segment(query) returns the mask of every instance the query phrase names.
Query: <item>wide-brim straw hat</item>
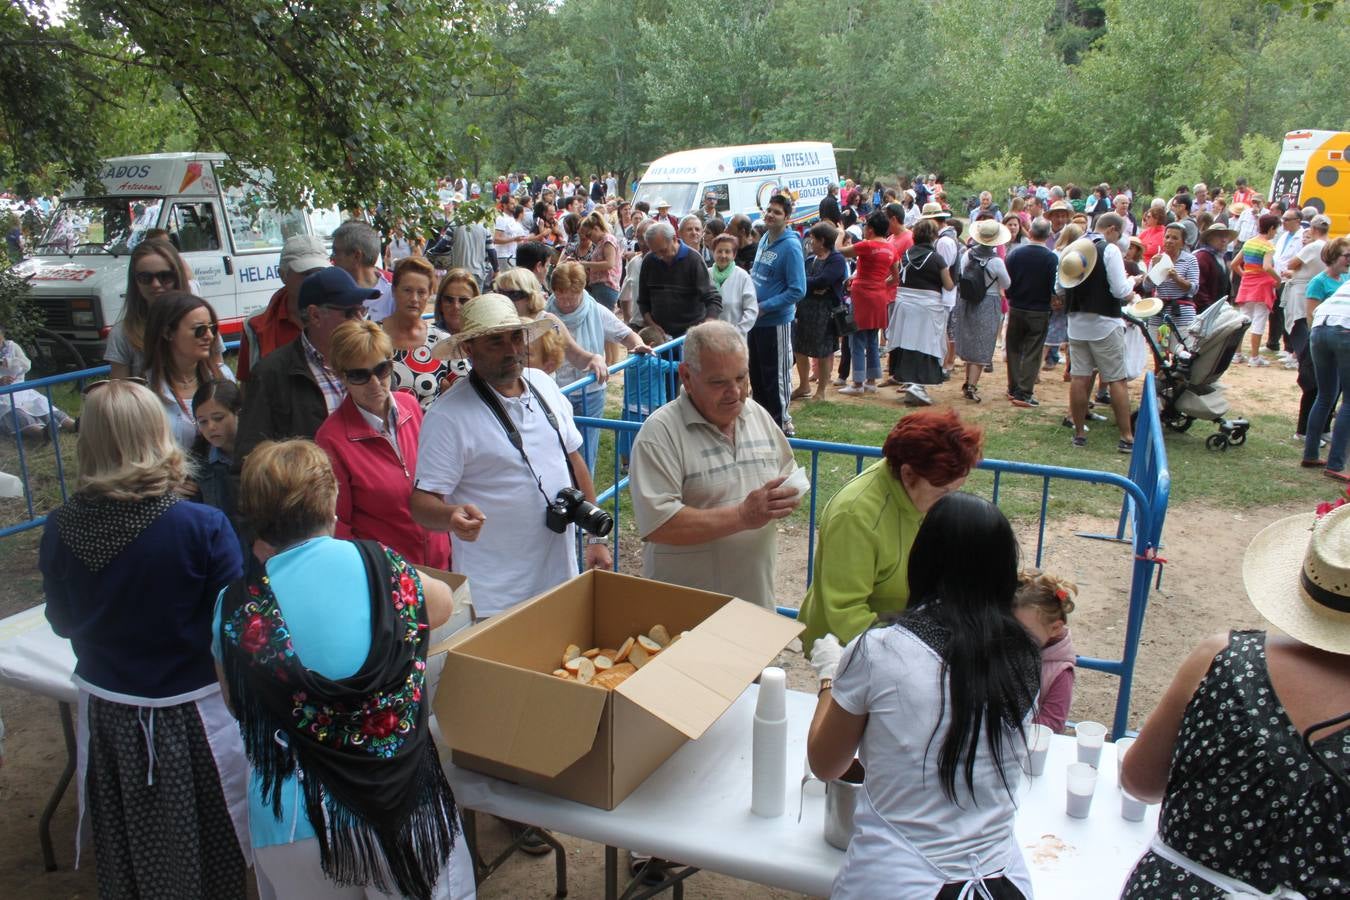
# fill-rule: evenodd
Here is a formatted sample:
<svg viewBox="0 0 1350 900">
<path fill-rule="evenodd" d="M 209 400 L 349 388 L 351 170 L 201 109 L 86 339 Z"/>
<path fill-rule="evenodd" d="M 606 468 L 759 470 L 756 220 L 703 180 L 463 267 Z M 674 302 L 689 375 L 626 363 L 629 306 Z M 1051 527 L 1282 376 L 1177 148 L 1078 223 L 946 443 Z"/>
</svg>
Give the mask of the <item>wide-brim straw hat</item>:
<svg viewBox="0 0 1350 900">
<path fill-rule="evenodd" d="M 1065 200 L 1056 200 L 1046 211 L 1047 218 L 1050 213 L 1057 212 L 1065 212 L 1071 215 L 1075 212 L 1074 208 Z"/>
<path fill-rule="evenodd" d="M 1160 299 L 1153 297 L 1138 300 L 1123 308 L 1123 312 L 1136 319 L 1145 320 L 1161 313 L 1164 305 Z"/>
<path fill-rule="evenodd" d="M 972 222 L 969 227 L 969 237 L 983 246 L 998 246 L 1008 243 L 1011 239 L 1011 232 L 1006 226 L 992 219 L 985 219 Z"/>
<path fill-rule="evenodd" d="M 461 310 L 461 328 L 453 335 L 437 342 L 432 349 L 432 357 L 439 359 L 457 359 L 465 357 L 465 347 L 468 341 L 491 334 L 523 330 L 527 344 L 556 328 L 552 319 L 546 318 L 527 320 L 520 317 L 511 299 L 499 293 L 487 293 L 471 299 Z"/>
<path fill-rule="evenodd" d="M 1081 238 L 1071 243 L 1065 250 L 1059 262 L 1059 282 L 1063 288 L 1074 288 L 1081 284 L 1092 272 L 1098 261 L 1098 253 L 1094 242 L 1087 238 Z"/>
<path fill-rule="evenodd" d="M 1285 518 L 1268 525 L 1252 539 L 1243 557 L 1243 582 L 1251 603 L 1266 620 L 1297 641 L 1336 654 L 1350 654 L 1350 505 L 1343 505 L 1319 519 L 1310 512 Z"/>
<path fill-rule="evenodd" d="M 938 202 L 928 202 L 923 205 L 920 217 L 922 219 L 929 219 L 944 220 L 951 217 L 951 211 L 944 209 Z"/>
<path fill-rule="evenodd" d="M 1223 233 L 1228 241 L 1234 240 L 1237 236 L 1237 230 L 1218 223 L 1213 223 L 1200 234 L 1199 241 L 1203 242 L 1216 235 Z"/>
</svg>

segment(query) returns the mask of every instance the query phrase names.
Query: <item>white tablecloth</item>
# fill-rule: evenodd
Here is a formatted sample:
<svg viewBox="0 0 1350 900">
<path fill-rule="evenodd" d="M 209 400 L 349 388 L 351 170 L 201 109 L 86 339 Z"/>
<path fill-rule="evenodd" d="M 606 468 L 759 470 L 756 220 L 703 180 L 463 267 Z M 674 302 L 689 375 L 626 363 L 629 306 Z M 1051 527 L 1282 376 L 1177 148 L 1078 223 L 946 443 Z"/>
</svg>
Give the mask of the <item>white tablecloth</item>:
<svg viewBox="0 0 1350 900">
<path fill-rule="evenodd" d="M 752 719 L 757 688 L 752 685 L 701 739 L 685 745 L 614 810 L 608 812 L 543 794 L 447 764 L 446 769 L 459 801 L 467 807 L 762 884 L 825 897 L 845 854 L 823 840 L 824 798 L 818 783 L 807 789 L 800 824 L 797 820 L 798 788 L 804 765 L 806 736 L 815 703 L 815 695 L 788 692 L 788 814 L 775 819 L 761 819 L 750 812 L 750 759 Z M 1154 833 L 1159 807 L 1150 807 L 1143 823 L 1122 820 L 1113 746 L 1105 745 L 1094 799 L 1088 819 L 1070 819 L 1065 813 L 1065 770 L 1077 757 L 1073 738 L 1054 737 L 1044 776 L 1024 780 L 1018 792 L 1017 836 L 1025 854 L 1038 898 L 1115 897 Z"/>
<path fill-rule="evenodd" d="M 749 812 L 751 727 L 757 687 L 751 686 L 701 739 L 685 745 L 612 812 L 552 797 L 446 764 L 458 801 L 467 807 L 759 883 L 825 897 L 844 855 L 823 841 L 824 798 L 817 783 L 807 788 L 800 824 L 796 819 L 798 787 L 804 763 L 806 734 L 815 703 L 814 695 L 788 692 L 788 813 L 776 819 L 762 819 Z M 1090 817 L 1081 821 L 1065 816 L 1065 767 L 1077 758 L 1073 738 L 1055 736 L 1044 775 L 1021 784 L 1016 829 L 1039 897 L 1116 896 L 1154 832 L 1159 807 L 1150 807 L 1143 823 L 1130 823 L 1120 818 L 1114 747 L 1106 743 Z M 0 620 L 0 682 L 57 700 L 75 702 L 77 695 L 71 680 L 75 660 L 68 642 L 52 634 L 41 606 Z"/>
</svg>

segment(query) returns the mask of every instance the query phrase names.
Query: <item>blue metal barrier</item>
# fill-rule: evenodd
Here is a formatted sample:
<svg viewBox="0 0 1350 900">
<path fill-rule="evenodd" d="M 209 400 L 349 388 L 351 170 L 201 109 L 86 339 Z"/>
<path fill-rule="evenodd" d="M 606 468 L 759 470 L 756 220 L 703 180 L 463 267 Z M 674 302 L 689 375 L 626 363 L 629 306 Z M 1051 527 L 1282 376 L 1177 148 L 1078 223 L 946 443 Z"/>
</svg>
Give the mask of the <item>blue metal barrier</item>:
<svg viewBox="0 0 1350 900">
<path fill-rule="evenodd" d="M 992 501 L 998 505 L 1004 476 L 1027 476 L 1041 480 L 1035 559 L 1037 568 L 1042 564 L 1051 482 L 1055 480 L 1080 482 L 1118 488 L 1123 496 L 1119 539 L 1133 546 L 1129 600 L 1122 656 L 1117 660 L 1078 657 L 1078 666 L 1118 676 L 1120 680 L 1112 727 L 1114 735 L 1126 735 L 1134 666 L 1155 568 L 1164 562 L 1157 557 L 1170 489 L 1170 481 L 1152 373 L 1146 373 L 1133 451 L 1128 475 L 1023 462 L 991 459 L 982 460 L 977 468 L 993 473 Z M 881 448 L 792 438 L 788 441 L 793 450 L 810 453 L 808 469 L 811 482 L 808 510 L 808 584 L 813 573 L 819 498 L 820 459 L 822 455 L 853 457 L 855 473 L 862 470 L 863 460 L 881 458 Z M 621 494 L 629 483 L 618 451 L 613 456 L 613 482 L 598 496 L 599 504 L 608 508 L 616 522 L 611 535 L 612 553 L 617 569 L 622 525 Z M 577 416 L 576 423 L 583 431 L 614 431 L 617 448 L 620 435 L 633 435 L 642 427 L 640 422 Z M 595 379 L 589 378 L 563 388 L 566 394 Z M 779 606 L 779 612 L 795 618 L 797 610 Z M 1123 537 L 1128 524 L 1131 536 Z"/>
<path fill-rule="evenodd" d="M 0 528 L 0 539 L 24 531 L 43 526 L 46 520 L 47 510 L 38 511 L 35 505 L 33 488 L 25 439 L 19 426 L 18 412 L 11 395 L 31 389 L 42 394 L 50 407 L 56 405 L 52 395 L 53 389 L 72 383 L 82 389 L 85 382 L 110 378 L 110 366 L 104 365 L 47 377 L 0 386 L 0 398 L 7 398 L 11 409 L 5 414 L 12 428 L 17 446 L 19 477 L 22 483 L 26 512 L 26 520 Z M 61 450 L 61 431 L 53 416 L 48 416 L 47 433 L 54 456 L 57 481 L 61 503 L 69 498 L 64 461 Z M 239 341 L 232 341 L 225 344 L 226 351 L 238 349 Z"/>
</svg>

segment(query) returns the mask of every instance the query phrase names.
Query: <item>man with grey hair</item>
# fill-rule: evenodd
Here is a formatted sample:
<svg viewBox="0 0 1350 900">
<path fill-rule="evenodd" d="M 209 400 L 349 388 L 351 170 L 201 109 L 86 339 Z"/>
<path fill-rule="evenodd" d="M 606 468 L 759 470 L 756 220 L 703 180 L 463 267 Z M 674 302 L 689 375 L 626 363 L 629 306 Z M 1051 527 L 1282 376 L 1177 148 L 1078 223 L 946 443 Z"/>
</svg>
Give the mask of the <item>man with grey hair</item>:
<svg viewBox="0 0 1350 900">
<path fill-rule="evenodd" d="M 633 444 L 630 467 L 630 487 L 636 524 L 643 541 L 643 577 L 733 595 L 772 611 L 776 605 L 774 579 L 777 550 L 775 521 L 793 513 L 805 490 L 783 484 L 797 467 L 786 438 L 769 413 L 750 397 L 748 349 L 738 330 L 729 323 L 711 320 L 688 330 L 679 374 L 683 390 L 677 398 L 661 407 L 644 423 Z"/>
<path fill-rule="evenodd" d="M 1041 355 L 1049 325 L 1058 258 L 1046 245 L 1053 228 L 1048 220 L 1038 217 L 1029 225 L 1030 240 L 1016 247 L 1007 255 L 1006 264 L 1011 283 L 1007 291 L 1009 307 L 1005 349 L 1008 383 L 1008 398 L 1014 406 L 1023 408 L 1040 406 L 1034 394 L 1041 363 Z"/>
<path fill-rule="evenodd" d="M 262 312 L 245 320 L 236 373 L 240 382 L 247 381 L 250 371 L 262 358 L 298 337 L 304 326 L 299 307 L 299 290 L 304 278 L 312 272 L 328 267 L 329 255 L 319 237 L 301 234 L 286 239 L 280 255 L 279 272 L 283 285 L 271 297 L 267 306 Z"/>
<path fill-rule="evenodd" d="M 982 218 L 992 217 L 996 221 L 1001 222 L 1004 217 L 1000 209 L 993 204 L 993 196 L 990 191 L 984 190 L 978 196 L 978 206 L 972 210 L 969 217 L 972 222 Z"/>
<path fill-rule="evenodd" d="M 394 305 L 392 287 L 389 277 L 378 265 L 381 253 L 381 240 L 374 228 L 364 222 L 353 219 L 342 223 L 332 234 L 332 264 L 345 270 L 360 287 L 378 290 L 378 296 L 366 303 L 368 318 L 378 323 L 392 313 Z"/>
<path fill-rule="evenodd" d="M 657 220 L 644 232 L 649 250 L 638 273 L 637 306 L 645 325 L 658 327 L 669 336 L 678 337 L 697 324 L 719 318 L 722 307 L 721 297 L 711 278 L 700 253 L 677 240 L 674 227 L 664 220 Z"/>
</svg>

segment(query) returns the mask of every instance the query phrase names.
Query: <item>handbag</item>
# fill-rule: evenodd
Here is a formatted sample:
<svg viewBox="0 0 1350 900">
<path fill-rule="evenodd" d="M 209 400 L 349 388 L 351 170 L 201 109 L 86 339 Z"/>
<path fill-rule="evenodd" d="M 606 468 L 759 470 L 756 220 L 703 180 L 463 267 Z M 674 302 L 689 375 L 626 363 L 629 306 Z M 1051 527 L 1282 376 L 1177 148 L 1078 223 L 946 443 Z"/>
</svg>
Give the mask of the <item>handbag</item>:
<svg viewBox="0 0 1350 900">
<path fill-rule="evenodd" d="M 859 330 L 851 306 L 841 303 L 831 309 L 830 315 L 832 328 L 840 337 L 851 335 Z"/>
</svg>

